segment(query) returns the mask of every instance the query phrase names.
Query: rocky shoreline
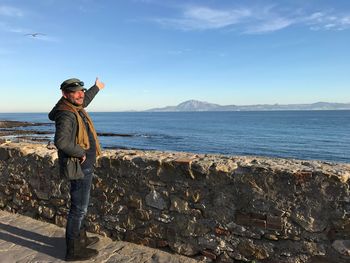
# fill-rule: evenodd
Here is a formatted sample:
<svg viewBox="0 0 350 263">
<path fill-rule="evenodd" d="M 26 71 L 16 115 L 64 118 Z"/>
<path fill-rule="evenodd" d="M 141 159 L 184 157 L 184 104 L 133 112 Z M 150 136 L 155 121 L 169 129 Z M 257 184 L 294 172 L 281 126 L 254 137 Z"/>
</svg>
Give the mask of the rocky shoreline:
<svg viewBox="0 0 350 263">
<path fill-rule="evenodd" d="M 24 129 L 22 128 L 34 127 L 47 126 L 49 127 L 55 125 L 52 122 L 48 123 L 28 122 L 22 121 L 18 121 L 0 120 L 0 143 L 12 141 L 13 142 L 31 142 L 48 143 L 53 140 L 54 132 L 49 130 Z M 99 133 L 98 131 L 97 135 L 103 137 L 133 137 L 136 136 L 132 134 L 114 133 Z M 106 147 L 111 149 L 115 149 L 117 147 Z"/>
<path fill-rule="evenodd" d="M 0 143 L 11 141 L 18 142 L 28 141 L 33 142 L 49 142 L 51 137 L 47 137 L 53 135 L 52 131 L 33 130 L 29 130 L 24 128 L 32 127 L 47 126 L 51 126 L 53 123 L 38 123 L 32 122 L 18 121 L 0 120 Z"/>
<path fill-rule="evenodd" d="M 39 126 L 50 125 L 53 123 L 37 123 L 21 121 L 16 121 L 0 120 L 0 127 L 1 129 L 6 128 L 22 127 L 35 126 Z"/>
</svg>

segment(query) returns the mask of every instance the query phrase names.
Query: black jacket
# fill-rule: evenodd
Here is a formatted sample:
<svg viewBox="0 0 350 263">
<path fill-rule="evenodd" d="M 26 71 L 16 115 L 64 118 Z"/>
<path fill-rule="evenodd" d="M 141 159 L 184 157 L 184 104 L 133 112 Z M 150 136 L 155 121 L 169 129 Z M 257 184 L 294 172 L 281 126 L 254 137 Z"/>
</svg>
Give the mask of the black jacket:
<svg viewBox="0 0 350 263">
<path fill-rule="evenodd" d="M 55 121 L 56 132 L 55 133 L 54 143 L 58 150 L 59 163 L 60 167 L 60 173 L 65 175 L 70 179 L 78 179 L 79 175 L 72 174 L 73 171 L 69 170 L 67 172 L 67 167 L 70 161 L 74 160 L 74 158 L 80 158 L 85 155 L 85 151 L 80 145 L 76 144 L 77 126 L 78 122 L 74 113 L 69 111 L 57 111 L 56 105 L 51 111 L 48 116 L 50 120 Z M 83 105 L 84 108 L 88 106 L 98 92 L 99 90 L 97 86 L 93 86 L 85 92 L 85 95 Z"/>
</svg>

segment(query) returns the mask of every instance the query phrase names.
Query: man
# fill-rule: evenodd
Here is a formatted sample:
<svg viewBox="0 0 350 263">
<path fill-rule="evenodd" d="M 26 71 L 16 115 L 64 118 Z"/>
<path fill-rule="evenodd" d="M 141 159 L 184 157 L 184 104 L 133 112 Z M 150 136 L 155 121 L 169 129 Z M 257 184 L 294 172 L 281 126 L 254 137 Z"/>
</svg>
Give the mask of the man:
<svg viewBox="0 0 350 263">
<path fill-rule="evenodd" d="M 97 255 L 98 251 L 86 247 L 99 241 L 97 237 L 87 237 L 84 225 L 84 219 L 88 208 L 93 171 L 96 158 L 101 152 L 101 150 L 94 126 L 88 114 L 84 109 L 93 99 L 99 90 L 103 89 L 105 85 L 96 78 L 95 85 L 86 91 L 84 87 L 84 83 L 78 79 L 74 78 L 63 81 L 60 87 L 62 91 L 62 97 L 49 114 L 49 119 L 55 122 L 56 129 L 54 141 L 58 151 L 60 174 L 66 177 L 70 180 L 70 189 L 71 203 L 66 226 L 66 261 L 87 260 Z"/>
</svg>

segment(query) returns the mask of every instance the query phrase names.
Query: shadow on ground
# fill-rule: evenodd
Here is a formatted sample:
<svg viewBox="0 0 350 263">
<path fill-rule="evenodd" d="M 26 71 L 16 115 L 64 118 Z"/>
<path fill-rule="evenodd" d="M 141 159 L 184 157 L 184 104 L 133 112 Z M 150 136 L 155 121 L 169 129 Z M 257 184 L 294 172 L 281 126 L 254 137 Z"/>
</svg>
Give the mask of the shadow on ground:
<svg viewBox="0 0 350 263">
<path fill-rule="evenodd" d="M 33 232 L 6 224 L 0 223 L 0 240 L 7 241 L 19 246 L 26 247 L 30 249 L 50 256 L 57 259 L 64 260 L 65 252 L 65 237 L 50 237 L 46 236 Z"/>
</svg>

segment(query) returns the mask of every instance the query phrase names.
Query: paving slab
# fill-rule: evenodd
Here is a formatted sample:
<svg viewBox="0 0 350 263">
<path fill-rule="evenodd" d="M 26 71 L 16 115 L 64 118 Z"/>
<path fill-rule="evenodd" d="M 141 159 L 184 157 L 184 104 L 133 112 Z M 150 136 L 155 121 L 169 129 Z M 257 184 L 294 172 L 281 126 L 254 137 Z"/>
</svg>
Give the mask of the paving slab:
<svg viewBox="0 0 350 263">
<path fill-rule="evenodd" d="M 0 210 L 0 263 L 23 263 L 60 262 L 64 262 L 65 250 L 65 229 L 55 225 L 33 219 L 19 214 L 15 214 Z M 100 242 L 91 247 L 99 250 L 99 255 L 95 258 L 85 262 L 124 263 L 130 262 L 157 263 L 194 263 L 199 261 L 182 256 L 177 255 L 131 243 L 122 241 L 114 241 L 106 237 L 99 236 Z"/>
</svg>

